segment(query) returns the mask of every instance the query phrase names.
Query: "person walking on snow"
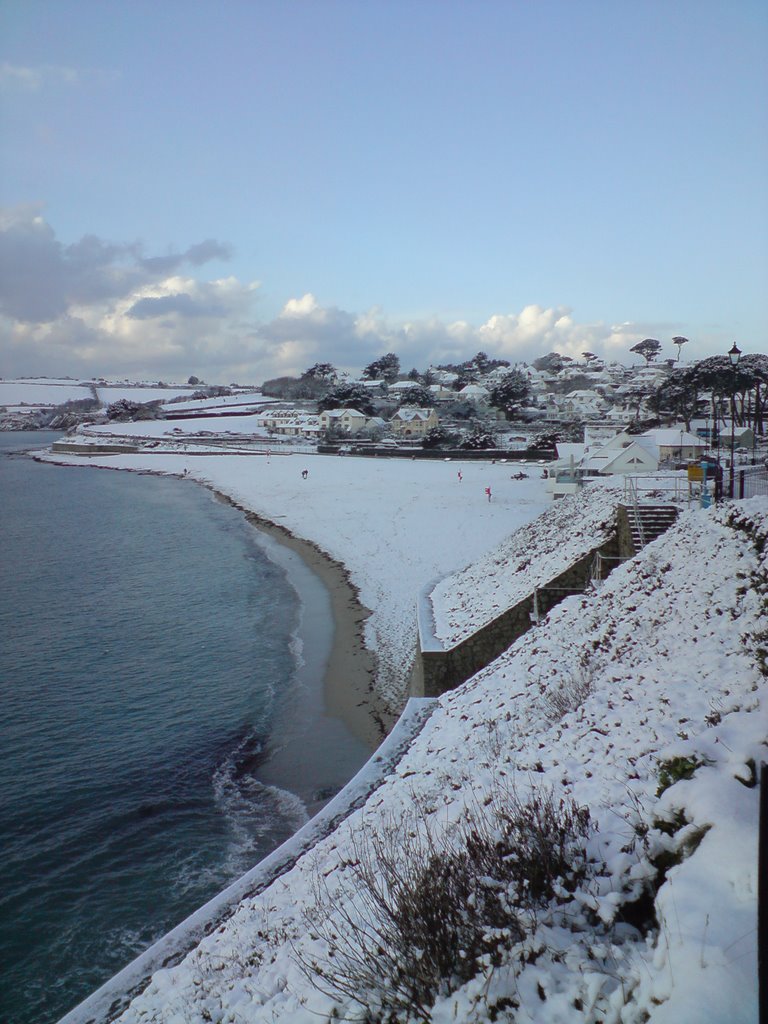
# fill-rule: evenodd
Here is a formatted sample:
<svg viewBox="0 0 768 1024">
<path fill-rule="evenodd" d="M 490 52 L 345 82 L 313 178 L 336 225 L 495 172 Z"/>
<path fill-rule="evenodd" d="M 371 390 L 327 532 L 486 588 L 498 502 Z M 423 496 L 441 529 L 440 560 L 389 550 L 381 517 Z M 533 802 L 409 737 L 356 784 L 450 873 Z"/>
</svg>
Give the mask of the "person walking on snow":
<svg viewBox="0 0 768 1024">
<path fill-rule="evenodd" d="M 492 495 L 491 494 L 491 490 L 490 486 L 489 486 L 485 488 L 485 493 L 487 496 L 488 502 L 492 501 L 491 500 Z"/>
<path fill-rule="evenodd" d="M 461 482 L 463 478 L 462 476 L 462 472 L 459 470 L 457 474 L 458 480 L 460 482 Z"/>
</svg>

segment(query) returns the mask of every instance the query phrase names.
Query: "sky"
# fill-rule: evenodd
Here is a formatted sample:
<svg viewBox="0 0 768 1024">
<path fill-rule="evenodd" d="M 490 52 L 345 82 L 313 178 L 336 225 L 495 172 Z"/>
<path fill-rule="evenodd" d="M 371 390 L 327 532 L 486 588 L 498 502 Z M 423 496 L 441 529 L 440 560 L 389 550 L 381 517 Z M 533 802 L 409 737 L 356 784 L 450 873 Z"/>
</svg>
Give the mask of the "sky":
<svg viewBox="0 0 768 1024">
<path fill-rule="evenodd" d="M 672 336 L 690 338 L 683 355 L 693 359 L 728 351 L 734 340 L 744 352 L 768 352 L 768 7 L 760 0 L 465 0 L 184 0 L 77 0 L 0 0 L 0 376 L 47 375 L 255 383 L 327 361 L 353 374 L 385 352 L 396 351 L 404 369 L 467 359 L 480 350 L 515 363 L 556 350 L 575 357 L 585 350 L 628 364 L 641 361 L 629 348 L 647 336 L 662 341 L 662 357 L 677 357 Z"/>
</svg>

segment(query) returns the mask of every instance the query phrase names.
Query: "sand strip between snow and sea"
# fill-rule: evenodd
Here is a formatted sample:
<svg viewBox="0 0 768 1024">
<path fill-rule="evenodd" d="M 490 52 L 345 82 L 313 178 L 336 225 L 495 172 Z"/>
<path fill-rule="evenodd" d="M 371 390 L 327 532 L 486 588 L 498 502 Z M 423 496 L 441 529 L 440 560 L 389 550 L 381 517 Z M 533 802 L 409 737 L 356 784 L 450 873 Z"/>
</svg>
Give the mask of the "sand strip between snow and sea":
<svg viewBox="0 0 768 1024">
<path fill-rule="evenodd" d="M 386 708 L 375 688 L 376 659 L 372 651 L 365 646 L 364 625 L 371 612 L 359 600 L 358 593 L 342 563 L 334 560 L 313 543 L 297 537 L 284 527 L 239 505 L 226 496 L 215 492 L 222 500 L 242 510 L 248 522 L 298 555 L 305 564 L 321 581 L 329 595 L 334 633 L 324 683 L 326 705 L 329 713 L 340 718 L 352 734 L 372 751 L 376 749 L 394 724 L 398 715 Z"/>
<path fill-rule="evenodd" d="M 356 740 L 372 753 L 389 732 L 397 719 L 398 711 L 387 707 L 375 687 L 376 656 L 365 644 L 364 629 L 370 610 L 363 605 L 344 565 L 332 558 L 314 543 L 297 537 L 285 527 L 256 513 L 202 479 L 189 478 L 211 491 L 217 499 L 238 509 L 252 526 L 298 556 L 311 573 L 318 577 L 328 594 L 333 625 L 333 635 L 323 681 L 324 702 L 327 713 L 339 719 Z M 89 462 L 79 457 L 35 453 L 35 458 L 64 467 L 89 467 Z M 91 468 L 154 474 L 152 470 L 90 463 Z M 181 474 L 162 471 L 155 475 L 176 476 Z"/>
</svg>

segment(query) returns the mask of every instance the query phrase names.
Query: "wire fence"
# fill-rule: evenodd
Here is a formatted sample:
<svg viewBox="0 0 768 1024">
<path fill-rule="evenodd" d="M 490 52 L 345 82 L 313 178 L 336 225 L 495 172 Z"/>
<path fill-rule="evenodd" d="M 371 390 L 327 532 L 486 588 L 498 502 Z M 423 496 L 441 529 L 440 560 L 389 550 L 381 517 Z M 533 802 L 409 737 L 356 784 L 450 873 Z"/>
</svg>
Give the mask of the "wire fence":
<svg viewBox="0 0 768 1024">
<path fill-rule="evenodd" d="M 735 497 L 742 499 L 757 496 L 768 496 L 768 469 L 764 466 L 736 468 L 735 491 Z"/>
</svg>

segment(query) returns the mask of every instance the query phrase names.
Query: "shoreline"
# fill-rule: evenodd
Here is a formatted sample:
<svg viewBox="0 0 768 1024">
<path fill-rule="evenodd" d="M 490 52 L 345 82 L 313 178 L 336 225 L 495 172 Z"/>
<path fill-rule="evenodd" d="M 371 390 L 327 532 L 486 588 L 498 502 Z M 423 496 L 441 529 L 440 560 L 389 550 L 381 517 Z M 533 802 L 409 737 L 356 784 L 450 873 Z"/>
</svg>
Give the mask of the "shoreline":
<svg viewBox="0 0 768 1024">
<path fill-rule="evenodd" d="M 319 578 L 329 595 L 334 628 L 329 658 L 324 672 L 323 691 L 327 711 L 342 720 L 352 734 L 374 752 L 391 729 L 399 716 L 387 708 L 375 690 L 376 656 L 365 644 L 364 625 L 371 612 L 362 602 L 345 566 L 334 559 L 312 542 L 298 537 L 285 527 L 252 511 L 209 484 L 204 484 L 217 499 L 239 510 L 250 525 L 298 555 L 310 571 Z M 196 483 L 202 483 L 193 477 L 186 477 Z"/>
<path fill-rule="evenodd" d="M 175 472 L 156 472 L 150 469 L 133 469 L 125 467 L 98 465 L 56 457 L 49 448 L 26 451 L 33 459 L 63 467 L 107 469 L 112 471 L 171 477 L 199 485 L 210 492 L 214 498 L 238 510 L 250 525 L 297 555 L 309 570 L 318 577 L 329 595 L 333 625 L 330 654 L 323 674 L 322 689 L 324 704 L 328 714 L 341 720 L 351 734 L 371 751 L 375 751 L 397 721 L 399 712 L 388 707 L 374 688 L 377 665 L 376 653 L 365 645 L 364 625 L 371 612 L 359 599 L 359 592 L 343 563 L 334 559 L 313 542 L 296 536 L 288 528 L 253 511 L 203 479 Z"/>
</svg>

